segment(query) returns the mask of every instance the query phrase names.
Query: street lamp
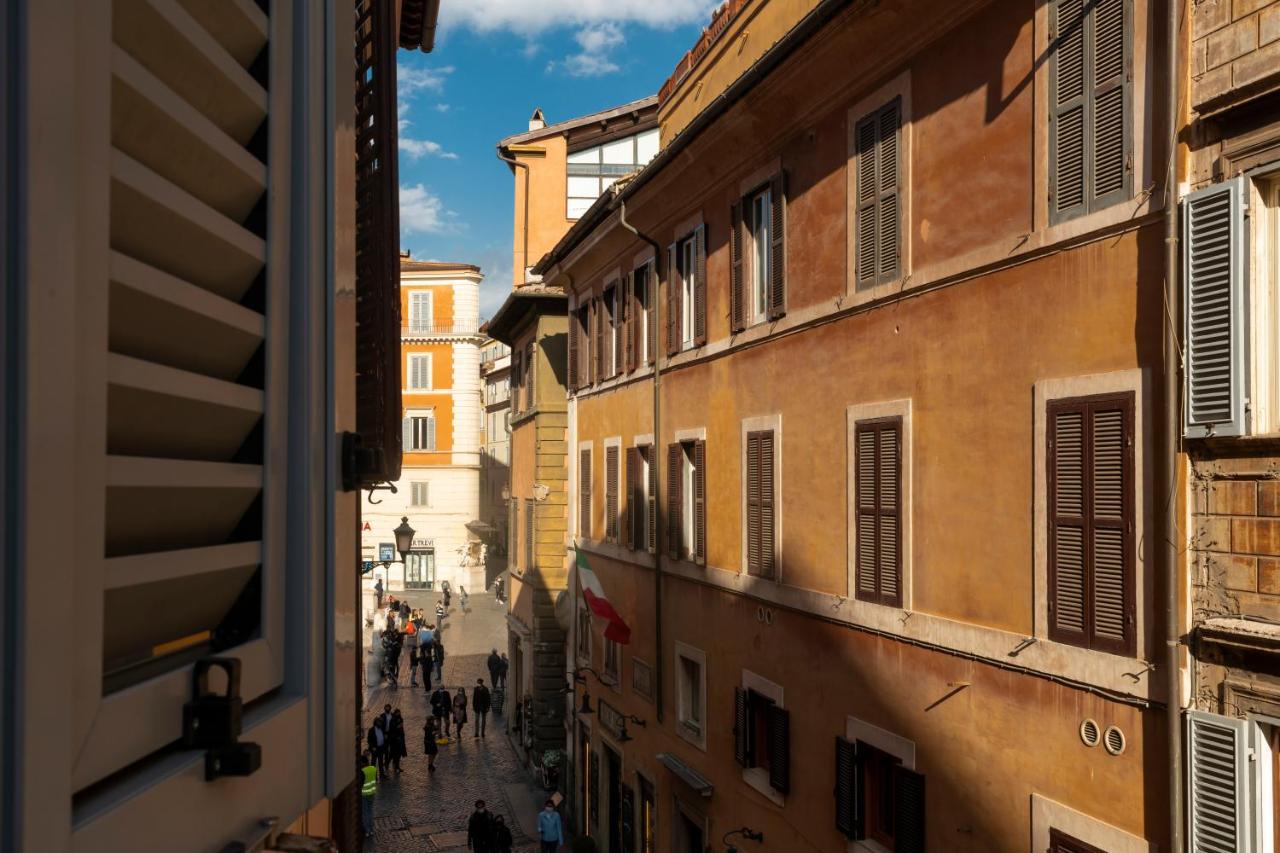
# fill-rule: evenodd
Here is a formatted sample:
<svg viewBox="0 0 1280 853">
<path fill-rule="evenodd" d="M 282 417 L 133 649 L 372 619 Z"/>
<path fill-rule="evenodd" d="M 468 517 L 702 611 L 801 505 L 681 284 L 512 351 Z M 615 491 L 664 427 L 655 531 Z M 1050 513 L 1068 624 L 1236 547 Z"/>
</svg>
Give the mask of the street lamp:
<svg viewBox="0 0 1280 853">
<path fill-rule="evenodd" d="M 408 524 L 407 516 L 403 516 L 401 524 L 393 530 L 397 549 L 404 561 L 412 547 L 412 542 L 416 531 Z"/>
</svg>

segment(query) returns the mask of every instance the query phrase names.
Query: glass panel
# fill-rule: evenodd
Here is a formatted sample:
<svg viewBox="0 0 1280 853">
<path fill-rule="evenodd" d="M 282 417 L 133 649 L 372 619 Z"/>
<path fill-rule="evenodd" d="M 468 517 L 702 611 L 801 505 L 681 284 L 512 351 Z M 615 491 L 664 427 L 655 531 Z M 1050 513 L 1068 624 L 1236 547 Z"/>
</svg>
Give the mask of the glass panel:
<svg viewBox="0 0 1280 853">
<path fill-rule="evenodd" d="M 599 178 L 593 177 L 578 177 L 570 176 L 567 180 L 567 195 L 573 198 L 589 198 L 593 200 L 601 191 Z"/>
<path fill-rule="evenodd" d="M 601 148 L 598 146 L 569 154 L 566 161 L 571 164 L 600 163 Z"/>
<path fill-rule="evenodd" d="M 637 162 L 640 164 L 646 164 L 656 155 L 659 149 L 659 130 L 656 128 L 640 134 L 636 137 L 637 155 Z"/>
<path fill-rule="evenodd" d="M 635 164 L 635 137 L 626 138 L 605 144 L 603 152 L 603 162 L 613 164 Z"/>
<path fill-rule="evenodd" d="M 589 209 L 595 198 L 583 199 L 572 198 L 568 199 L 567 210 L 567 217 L 570 219 L 578 219 Z"/>
</svg>

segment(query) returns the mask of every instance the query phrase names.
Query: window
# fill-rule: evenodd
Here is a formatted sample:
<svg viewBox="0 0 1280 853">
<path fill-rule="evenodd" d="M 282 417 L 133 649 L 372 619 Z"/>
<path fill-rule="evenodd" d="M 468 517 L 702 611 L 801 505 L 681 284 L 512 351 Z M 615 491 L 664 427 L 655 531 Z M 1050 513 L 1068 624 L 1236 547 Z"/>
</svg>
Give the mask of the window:
<svg viewBox="0 0 1280 853">
<path fill-rule="evenodd" d="M 633 357 L 629 366 L 632 370 L 643 364 L 653 364 L 656 348 L 656 327 L 653 322 L 652 277 L 655 262 L 648 261 L 634 269 L 632 275 L 632 303 L 629 315 L 632 319 L 631 337 Z"/>
<path fill-rule="evenodd" d="M 668 317 L 667 340 L 668 354 L 674 354 L 683 350 L 706 343 L 705 291 L 706 281 L 706 259 L 705 228 L 701 226 L 669 246 Z"/>
<path fill-rule="evenodd" d="M 1103 208 L 1129 197 L 1132 177 L 1131 149 L 1130 16 L 1130 0 L 1053 0 L 1051 7 L 1049 153 L 1050 191 L 1050 220 L 1056 222 Z"/>
<path fill-rule="evenodd" d="M 518 523 L 518 514 L 519 502 L 513 496 L 509 501 L 509 512 L 510 516 L 507 533 L 508 549 L 508 568 L 514 572 L 518 567 L 518 538 L 520 529 Z"/>
<path fill-rule="evenodd" d="M 856 423 L 855 432 L 855 598 L 895 607 L 902 607 L 902 457 L 902 420 L 896 417 Z"/>
<path fill-rule="evenodd" d="M 896 97 L 884 106 L 859 120 L 854 128 L 856 206 L 855 261 L 856 289 L 863 290 L 896 280 L 901 274 L 902 223 L 900 198 L 901 194 L 902 100 Z"/>
<path fill-rule="evenodd" d="M 578 612 L 577 633 L 577 654 L 580 661 L 590 665 L 592 654 L 592 623 L 590 611 L 585 605 L 580 605 Z"/>
<path fill-rule="evenodd" d="M 673 443 L 668 447 L 668 513 L 667 526 L 669 555 L 675 560 L 688 559 L 704 565 L 706 560 L 705 479 L 705 441 L 697 439 Z"/>
<path fill-rule="evenodd" d="M 619 540 L 619 453 L 620 449 L 617 444 L 608 444 L 606 448 L 606 498 L 605 502 L 606 516 L 606 527 L 605 540 L 616 544 Z"/>
<path fill-rule="evenodd" d="M 568 382 L 570 390 L 576 390 L 590 385 L 590 307 L 585 303 L 570 313 L 568 359 Z"/>
<path fill-rule="evenodd" d="M 785 206 L 783 177 L 780 173 L 766 185 L 751 192 L 733 206 L 730 248 L 731 264 L 730 298 L 732 332 L 738 332 L 749 326 L 782 316 L 785 308 L 785 253 L 784 249 L 785 223 Z"/>
<path fill-rule="evenodd" d="M 432 355 L 428 354 L 411 354 L 407 356 L 408 389 L 413 391 L 432 390 Z"/>
<path fill-rule="evenodd" d="M 591 451 L 590 447 L 580 449 L 578 476 L 579 475 L 578 503 L 579 515 L 579 537 L 588 540 L 591 536 Z"/>
<path fill-rule="evenodd" d="M 416 481 L 411 483 L 411 505 L 421 507 L 429 506 L 429 483 L 425 481 Z"/>
<path fill-rule="evenodd" d="M 1187 745 L 1186 778 L 1190 832 L 1196 850 L 1229 850 L 1235 853 L 1260 853 L 1273 850 L 1278 831 L 1276 821 L 1277 784 L 1280 780 L 1278 720 L 1251 715 L 1246 720 L 1193 710 L 1186 713 L 1186 741 Z"/>
<path fill-rule="evenodd" d="M 1050 401 L 1047 408 L 1048 570 L 1049 637 L 1056 641 L 1119 654 L 1133 655 L 1136 647 L 1134 576 L 1133 393 L 1126 393 Z"/>
<path fill-rule="evenodd" d="M 836 827 L 850 839 L 872 841 L 880 849 L 888 851 L 921 851 L 925 849 L 925 777 L 912 769 L 904 756 L 884 743 L 837 737 L 836 742 Z"/>
<path fill-rule="evenodd" d="M 430 291 L 410 291 L 409 296 L 409 331 L 414 332 L 432 332 L 432 295 Z"/>
<path fill-rule="evenodd" d="M 619 373 L 621 360 L 619 353 L 621 339 L 619 334 L 620 312 L 620 301 L 618 297 L 618 286 L 615 284 L 605 288 L 602 299 L 601 332 L 602 336 L 601 355 L 601 379 L 613 378 Z"/>
<path fill-rule="evenodd" d="M 419 410 L 410 412 L 404 420 L 404 447 L 414 451 L 436 451 L 436 424 L 433 410 Z"/>
<path fill-rule="evenodd" d="M 678 730 L 682 736 L 699 746 L 705 746 L 704 714 L 705 688 L 705 656 L 703 652 L 677 641 L 676 646 L 676 663 Z"/>
<path fill-rule="evenodd" d="M 605 637 L 604 642 L 604 663 L 603 670 L 604 674 L 609 680 L 612 686 L 621 685 L 620 673 L 621 669 L 621 648 L 619 643 Z"/>
<path fill-rule="evenodd" d="M 635 171 L 650 161 L 658 149 L 658 131 L 656 128 L 638 134 L 570 153 L 567 157 L 567 219 L 579 219 L 603 191 L 619 178 Z"/>
<path fill-rule="evenodd" d="M 405 558 L 405 589 L 434 589 L 435 579 L 435 554 L 434 549 L 427 549 L 408 553 Z"/>
<path fill-rule="evenodd" d="M 524 373 L 522 384 L 524 388 L 524 401 L 525 411 L 532 410 L 536 405 L 535 387 L 536 371 L 536 343 L 532 341 L 527 344 L 522 365 Z"/>
<path fill-rule="evenodd" d="M 518 417 L 521 413 L 521 397 L 520 390 L 523 376 L 522 372 L 523 350 L 517 350 L 512 354 L 511 385 L 511 410 Z"/>
<path fill-rule="evenodd" d="M 1048 853 L 1105 853 L 1101 849 L 1070 836 L 1055 828 L 1050 828 L 1050 844 Z"/>
<path fill-rule="evenodd" d="M 525 499 L 525 568 L 530 571 L 536 568 L 536 502 L 532 499 Z"/>
<path fill-rule="evenodd" d="M 735 689 L 735 714 L 734 718 L 735 758 L 744 769 L 744 781 L 771 797 L 789 792 L 790 774 L 789 712 L 782 706 L 782 688 L 751 673 L 744 673 L 744 685 Z"/>
<path fill-rule="evenodd" d="M 635 550 L 646 550 L 653 553 L 656 549 L 656 466 L 653 462 L 653 446 L 637 446 L 628 450 L 628 508 L 629 546 Z"/>
<path fill-rule="evenodd" d="M 776 579 L 777 542 L 776 531 L 776 467 L 775 434 L 772 430 L 750 431 L 746 435 L 745 460 L 745 508 L 746 565 L 748 574 L 758 577 Z"/>
</svg>

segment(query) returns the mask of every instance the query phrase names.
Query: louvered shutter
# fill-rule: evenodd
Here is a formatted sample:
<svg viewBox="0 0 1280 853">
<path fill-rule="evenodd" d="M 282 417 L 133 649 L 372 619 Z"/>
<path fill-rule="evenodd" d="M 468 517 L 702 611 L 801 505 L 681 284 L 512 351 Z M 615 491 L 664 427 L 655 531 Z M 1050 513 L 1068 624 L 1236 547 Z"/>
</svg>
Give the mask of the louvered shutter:
<svg viewBox="0 0 1280 853">
<path fill-rule="evenodd" d="M 694 509 L 695 515 L 693 553 L 695 562 L 700 565 L 706 565 L 706 498 L 705 475 L 705 441 L 699 440 L 694 443 L 694 464 L 695 468 L 693 480 L 694 490 Z"/>
<path fill-rule="evenodd" d="M 856 743 L 837 736 L 835 740 L 835 784 L 834 789 L 836 828 L 849 839 L 856 839 L 862 837 L 862 820 L 860 794 L 860 787 L 858 783 L 857 749 Z"/>
<path fill-rule="evenodd" d="M 615 446 L 607 446 L 606 454 L 606 540 L 612 542 L 618 542 L 618 528 L 619 448 Z"/>
<path fill-rule="evenodd" d="M 602 298 L 596 296 L 592 301 L 592 306 L 594 335 L 593 382 L 598 384 L 608 378 L 606 366 L 605 330 L 607 321 Z"/>
<path fill-rule="evenodd" d="M 635 313 L 633 306 L 633 296 L 634 276 L 627 276 L 619 281 L 619 309 L 622 317 L 620 339 L 619 344 L 623 352 L 621 371 L 629 373 L 634 369 L 634 351 L 633 325 Z"/>
<path fill-rule="evenodd" d="M 1127 654 L 1135 652 L 1134 597 L 1130 568 L 1133 564 L 1132 547 L 1132 445 L 1131 408 L 1126 399 L 1105 403 L 1095 403 L 1091 408 L 1092 497 L 1090 502 L 1092 535 L 1091 622 L 1092 647 Z"/>
<path fill-rule="evenodd" d="M 747 568 L 748 574 L 759 575 L 761 571 L 761 516 L 760 467 L 761 444 L 760 433 L 752 432 L 747 434 L 746 467 L 746 510 Z"/>
<path fill-rule="evenodd" d="M 1247 288 L 1246 255 L 1248 244 L 1244 206 L 1246 186 L 1244 176 L 1190 194 L 1185 200 L 1183 214 L 1183 291 L 1186 352 L 1186 398 L 1184 428 L 1186 437 L 1239 436 L 1247 432 L 1245 401 L 1248 375 L 1247 344 Z"/>
<path fill-rule="evenodd" d="M 525 504 L 525 568 L 531 571 L 537 569 L 536 558 L 536 502 L 531 499 L 526 499 Z"/>
<path fill-rule="evenodd" d="M 537 368 L 536 351 L 536 341 L 532 341 L 527 345 L 524 368 L 527 376 L 526 385 L 526 409 L 534 409 L 537 403 L 536 392 L 536 372 Z"/>
<path fill-rule="evenodd" d="M 901 481 L 901 419 L 894 419 L 858 423 L 855 430 L 855 530 L 856 542 L 855 569 L 856 597 L 890 606 L 902 606 Z"/>
<path fill-rule="evenodd" d="M 1106 853 L 1106 851 L 1068 835 L 1057 829 L 1050 827 L 1048 853 Z"/>
<path fill-rule="evenodd" d="M 768 752 L 770 765 L 769 772 L 770 786 L 784 795 L 790 791 L 790 760 L 789 711 L 771 703 L 766 710 L 766 723 L 767 743 L 765 747 Z"/>
<path fill-rule="evenodd" d="M 413 442 L 413 418 L 409 417 L 402 418 L 402 446 L 408 450 L 416 449 Z"/>
<path fill-rule="evenodd" d="M 1050 36 L 1053 44 L 1050 65 L 1050 139 L 1051 211 L 1055 220 L 1065 219 L 1085 211 L 1087 204 L 1087 178 L 1086 141 L 1088 133 L 1088 105 L 1089 90 L 1085 24 L 1085 0 L 1054 0 Z"/>
<path fill-rule="evenodd" d="M 658 350 L 658 294 L 659 284 L 657 272 L 657 262 L 656 257 L 645 269 L 645 284 L 644 288 L 645 308 L 647 315 L 646 327 L 648 331 L 647 353 L 647 362 L 652 365 L 656 363 L 656 354 Z"/>
<path fill-rule="evenodd" d="M 925 777 L 900 765 L 893 767 L 895 853 L 926 853 Z"/>
<path fill-rule="evenodd" d="M 669 356 L 677 353 L 680 349 L 680 332 L 681 328 L 680 319 L 680 309 L 681 273 L 678 257 L 679 243 L 670 244 L 669 251 L 668 280 L 667 291 L 667 351 Z"/>
<path fill-rule="evenodd" d="M 657 514 L 656 510 L 658 491 L 658 471 L 656 445 L 651 445 L 644 450 L 648 468 L 647 523 L 647 550 L 655 555 L 657 551 Z"/>
<path fill-rule="evenodd" d="M 567 388 L 572 391 L 578 388 L 579 328 L 579 314 L 576 308 L 569 313 Z"/>
<path fill-rule="evenodd" d="M 786 188 L 785 173 L 780 173 L 771 180 L 771 244 L 768 299 L 768 317 L 772 320 L 780 318 L 786 313 Z M 896 176 L 894 180 L 896 194 Z"/>
<path fill-rule="evenodd" d="M 1080 645 L 1087 645 L 1087 549 L 1088 523 L 1086 499 L 1087 408 L 1084 404 L 1052 404 L 1049 413 L 1048 479 L 1049 495 L 1049 579 L 1050 635 L 1055 640 Z"/>
<path fill-rule="evenodd" d="M 509 515 L 507 535 L 508 551 L 508 568 L 513 569 L 518 568 L 518 547 L 520 530 L 518 522 L 518 500 L 512 497 L 509 501 Z"/>
<path fill-rule="evenodd" d="M 426 439 L 425 445 L 427 449 L 433 451 L 437 449 L 436 442 L 436 420 L 433 414 L 425 419 Z"/>
<path fill-rule="evenodd" d="M 745 311 L 744 248 L 746 242 L 743 199 L 733 202 L 731 213 L 730 246 L 731 274 L 730 279 L 731 331 L 735 333 L 745 329 Z"/>
<path fill-rule="evenodd" d="M 1122 200 L 1128 196 L 1130 168 L 1128 161 L 1129 143 L 1128 116 L 1130 112 L 1128 76 L 1128 0 L 1097 0 L 1090 14 L 1090 27 L 1092 62 L 1092 112 L 1090 125 L 1091 193 L 1090 210 L 1098 210 Z"/>
<path fill-rule="evenodd" d="M 520 390 L 522 383 L 522 350 L 513 350 L 511 357 L 511 367 L 510 380 L 512 414 L 518 416 L 521 412 Z"/>
<path fill-rule="evenodd" d="M 695 265 L 694 280 L 694 312 L 693 316 L 694 346 L 700 346 L 705 345 L 707 340 L 706 317 L 706 233 L 705 226 L 699 226 L 696 230 L 694 236 Z"/>
<path fill-rule="evenodd" d="M 624 538 L 624 545 L 629 548 L 635 548 L 638 540 L 636 533 L 636 526 L 640 515 L 637 495 L 639 448 L 631 447 L 626 450 L 626 476 L 625 483 L 626 505 L 623 524 Z"/>
<path fill-rule="evenodd" d="M 679 443 L 669 444 L 668 460 L 668 510 L 667 525 L 669 555 L 674 561 L 683 558 L 682 539 L 681 512 L 682 498 L 681 494 L 683 450 Z"/>
<path fill-rule="evenodd" d="M 1186 713 L 1188 817 L 1190 853 L 1244 853 L 1253 849 L 1251 836 L 1250 779 L 1248 721 L 1193 710 Z"/>
<path fill-rule="evenodd" d="M 591 536 L 591 449 L 582 449 L 580 452 L 579 471 L 579 537 L 588 540 Z"/>
<path fill-rule="evenodd" d="M 874 114 L 859 121 L 855 128 L 856 166 L 856 287 L 861 288 L 871 287 L 878 283 L 876 234 L 878 217 L 877 202 L 877 154 L 878 122 Z"/>
<path fill-rule="evenodd" d="M 624 331 L 624 322 L 626 301 L 624 296 L 625 290 L 623 279 L 618 279 L 612 288 L 613 298 L 610 318 L 613 342 L 611 357 L 610 376 L 615 377 L 622 373 L 624 362 L 624 350 L 626 343 Z"/>
<path fill-rule="evenodd" d="M 775 490 L 775 434 L 771 431 L 760 433 L 759 450 L 760 494 L 760 576 L 771 579 L 776 578 L 776 513 Z"/>
<path fill-rule="evenodd" d="M 750 740 L 750 724 L 748 712 L 748 693 L 744 688 L 734 687 L 734 723 L 735 759 L 740 766 L 747 767 L 751 766 L 749 750 Z"/>
<path fill-rule="evenodd" d="M 867 288 L 894 280 L 900 276 L 902 235 L 900 195 L 901 161 L 901 99 L 895 99 L 888 104 L 859 121 L 855 127 L 856 163 L 856 280 L 858 288 Z M 781 230 L 785 238 L 785 215 Z M 775 210 L 775 225 L 779 216 Z"/>
</svg>

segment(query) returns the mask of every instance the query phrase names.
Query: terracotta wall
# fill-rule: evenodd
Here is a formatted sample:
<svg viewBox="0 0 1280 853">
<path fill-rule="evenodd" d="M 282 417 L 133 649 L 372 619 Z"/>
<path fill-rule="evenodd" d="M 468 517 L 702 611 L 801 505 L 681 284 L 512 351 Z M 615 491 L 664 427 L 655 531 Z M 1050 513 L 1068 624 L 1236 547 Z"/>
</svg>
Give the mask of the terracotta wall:
<svg viewBox="0 0 1280 853">
<path fill-rule="evenodd" d="M 522 169 L 514 169 L 513 285 L 526 281 L 525 267 L 534 265 L 556 244 L 573 223 L 567 216 L 567 158 L 565 138 L 559 134 L 529 144 L 512 148 L 512 155 L 521 162 L 528 165 L 529 195 L 529 220 L 527 261 L 523 250 L 525 235 L 525 176 Z"/>
</svg>

